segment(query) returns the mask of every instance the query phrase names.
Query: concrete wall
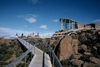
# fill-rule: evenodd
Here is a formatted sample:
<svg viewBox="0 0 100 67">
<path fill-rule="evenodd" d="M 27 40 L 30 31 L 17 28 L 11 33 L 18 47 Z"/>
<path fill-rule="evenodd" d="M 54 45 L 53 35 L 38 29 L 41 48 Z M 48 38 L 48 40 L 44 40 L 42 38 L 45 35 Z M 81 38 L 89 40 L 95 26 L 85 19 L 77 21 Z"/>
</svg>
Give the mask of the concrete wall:
<svg viewBox="0 0 100 67">
<path fill-rule="evenodd" d="M 85 27 L 85 29 L 92 29 L 92 27 L 95 29 L 99 29 L 99 25 L 97 24 L 86 24 Z"/>
<path fill-rule="evenodd" d="M 95 29 L 99 29 L 99 25 L 97 24 L 86 24 L 86 25 L 78 23 L 78 29 L 92 29 L 93 26 L 94 28 Z"/>
<path fill-rule="evenodd" d="M 84 24 L 82 24 L 78 23 L 78 29 L 84 29 Z"/>
<path fill-rule="evenodd" d="M 84 29 L 91 29 L 92 28 L 91 25 L 85 25 Z"/>
<path fill-rule="evenodd" d="M 99 29 L 99 25 L 97 24 L 95 24 L 95 29 Z"/>
</svg>

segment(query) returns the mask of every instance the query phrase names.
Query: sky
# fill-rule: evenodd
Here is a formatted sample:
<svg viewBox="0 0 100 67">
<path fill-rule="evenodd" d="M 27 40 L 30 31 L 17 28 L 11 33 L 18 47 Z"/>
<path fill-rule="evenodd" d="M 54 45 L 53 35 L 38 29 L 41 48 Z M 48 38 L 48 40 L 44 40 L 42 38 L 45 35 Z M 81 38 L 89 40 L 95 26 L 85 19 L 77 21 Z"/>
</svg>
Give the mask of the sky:
<svg viewBox="0 0 100 67">
<path fill-rule="evenodd" d="M 55 32 L 59 30 L 61 30 L 60 23 L 59 19 L 62 18 L 70 18 L 83 24 L 94 23 L 94 22 L 99 24 L 100 20 L 100 0 L 0 0 L 0 36 L 15 36 L 16 33 L 20 34 L 23 33 L 26 35 L 28 34 L 32 34 L 34 31 L 35 35 L 36 33 L 40 33 L 40 36 L 43 37 L 47 37 L 47 36 L 49 37 Z"/>
</svg>

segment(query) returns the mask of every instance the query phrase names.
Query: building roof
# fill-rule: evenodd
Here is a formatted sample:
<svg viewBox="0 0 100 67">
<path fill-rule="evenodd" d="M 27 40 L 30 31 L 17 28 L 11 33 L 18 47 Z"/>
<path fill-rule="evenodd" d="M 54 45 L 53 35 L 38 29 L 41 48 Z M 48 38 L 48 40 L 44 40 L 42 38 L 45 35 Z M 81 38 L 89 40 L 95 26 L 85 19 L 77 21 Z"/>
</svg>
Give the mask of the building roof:
<svg viewBox="0 0 100 67">
<path fill-rule="evenodd" d="M 61 22 L 61 19 L 66 20 L 70 20 L 75 22 L 78 23 L 78 22 L 72 19 L 68 18 L 60 18 L 60 20 Z"/>
</svg>

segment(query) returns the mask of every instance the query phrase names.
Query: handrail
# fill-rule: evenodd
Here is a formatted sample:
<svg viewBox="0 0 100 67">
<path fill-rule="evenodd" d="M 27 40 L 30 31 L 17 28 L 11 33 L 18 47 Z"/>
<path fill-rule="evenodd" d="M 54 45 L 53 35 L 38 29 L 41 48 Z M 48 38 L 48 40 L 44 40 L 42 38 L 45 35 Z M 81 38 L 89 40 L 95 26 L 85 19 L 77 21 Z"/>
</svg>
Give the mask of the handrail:
<svg viewBox="0 0 100 67">
<path fill-rule="evenodd" d="M 54 52 L 49 45 L 48 47 L 52 55 L 56 61 L 58 65 L 58 67 L 62 67 L 61 63 L 60 62 Z"/>
<path fill-rule="evenodd" d="M 22 44 L 26 44 L 25 46 L 26 46 L 27 49 L 31 47 L 35 47 L 36 48 L 35 45 L 34 46 L 28 42 L 27 42 L 24 39 L 19 38 L 19 41 L 22 42 Z M 42 53 L 42 51 L 41 50 L 37 48 L 37 50 L 39 50 Z M 47 57 L 50 56 L 46 54 Z M 33 62 L 31 61 L 30 64 L 32 63 L 33 64 Z M 35 55 L 34 58 L 38 55 Z M 43 62 L 46 60 L 43 58 L 44 61 Z M 45 64 L 42 64 L 45 65 Z M 45 57 L 43 56 L 43 57 Z M 48 58 L 48 59 L 50 59 Z M 34 59 L 33 59 L 35 61 Z M 51 62 L 50 63 L 51 64 Z M 30 65 L 29 66 L 30 67 Z M 27 45 L 28 45 L 28 46 Z M 34 51 L 35 52 L 35 51 Z M 35 54 L 35 53 L 34 54 Z M 50 65 L 51 66 L 51 65 Z M 32 67 L 32 66 L 31 66 Z"/>
<path fill-rule="evenodd" d="M 54 59 L 55 61 L 56 59 L 56 63 L 58 64 L 58 67 L 62 67 L 61 63 L 60 62 L 52 49 L 51 46 L 42 42 L 38 42 L 40 41 L 37 42 L 45 46 L 46 48 L 47 46 L 52 55 Z M 36 42 L 38 41 L 33 40 Z"/>
<path fill-rule="evenodd" d="M 30 53 L 28 52 L 30 52 L 32 48 L 30 49 L 29 49 L 20 56 L 16 58 L 16 59 L 6 66 L 7 67 L 15 67 L 26 55 Z"/>
</svg>

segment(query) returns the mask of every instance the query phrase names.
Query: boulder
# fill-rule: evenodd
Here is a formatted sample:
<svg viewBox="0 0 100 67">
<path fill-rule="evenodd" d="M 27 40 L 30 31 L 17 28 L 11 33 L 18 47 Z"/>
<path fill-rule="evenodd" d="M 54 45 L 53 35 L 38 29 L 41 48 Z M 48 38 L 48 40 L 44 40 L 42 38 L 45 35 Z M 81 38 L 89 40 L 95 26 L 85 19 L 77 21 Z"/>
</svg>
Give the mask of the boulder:
<svg viewBox="0 0 100 67">
<path fill-rule="evenodd" d="M 74 59 L 78 59 L 83 55 L 81 54 L 77 54 L 73 55 L 74 57 Z"/>
<path fill-rule="evenodd" d="M 98 33 L 100 36 L 100 31 Z"/>
<path fill-rule="evenodd" d="M 90 61 L 99 65 L 100 65 L 100 59 L 94 57 L 90 57 Z"/>
<path fill-rule="evenodd" d="M 81 47 L 86 53 L 87 50 L 87 46 L 84 44 L 82 44 Z"/>
<path fill-rule="evenodd" d="M 83 64 L 83 67 L 100 67 L 100 65 L 95 64 L 86 62 Z"/>
<path fill-rule="evenodd" d="M 81 66 L 84 62 L 81 60 L 73 59 L 70 61 L 73 65 L 77 65 L 78 67 L 82 67 Z"/>
<path fill-rule="evenodd" d="M 74 54 L 78 54 L 78 48 L 79 40 L 78 39 L 74 39 L 73 38 L 72 43 Z"/>
<path fill-rule="evenodd" d="M 90 56 L 92 54 L 89 52 L 84 52 L 84 54 Z"/>
<path fill-rule="evenodd" d="M 68 59 L 73 54 L 73 48 L 72 48 L 72 37 L 71 36 L 68 36 L 62 39 L 58 45 L 59 47 L 57 47 L 57 49 L 54 50 L 59 51 L 59 53 L 57 54 L 59 58 L 60 61 L 64 59 Z M 59 48 L 59 49 L 58 48 Z M 58 50 L 57 50 L 58 49 Z M 59 54 L 59 55 L 58 54 Z"/>
<path fill-rule="evenodd" d="M 78 54 L 78 48 L 79 40 L 77 39 L 72 39 L 72 37 L 71 36 L 67 36 L 63 38 L 56 47 L 55 50 L 55 52 L 58 57 L 60 61 L 65 59 L 69 59 L 69 57 L 73 54 Z"/>
</svg>

